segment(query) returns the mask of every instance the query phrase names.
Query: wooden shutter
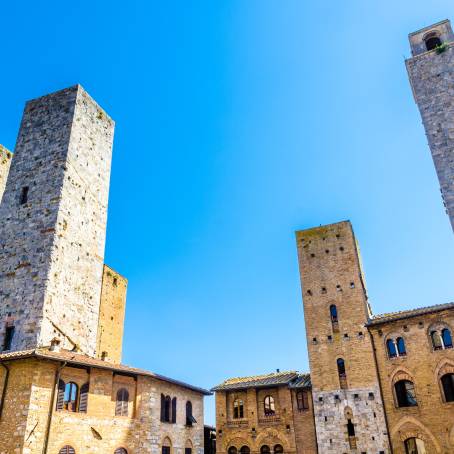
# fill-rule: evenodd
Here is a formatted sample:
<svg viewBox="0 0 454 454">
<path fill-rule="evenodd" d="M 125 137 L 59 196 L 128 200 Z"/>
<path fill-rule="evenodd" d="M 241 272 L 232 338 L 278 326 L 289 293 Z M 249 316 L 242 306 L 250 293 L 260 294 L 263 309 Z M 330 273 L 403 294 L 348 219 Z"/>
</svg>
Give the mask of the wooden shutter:
<svg viewBox="0 0 454 454">
<path fill-rule="evenodd" d="M 172 400 L 172 423 L 176 423 L 176 419 L 177 405 L 177 400 L 175 396 Z"/>
<path fill-rule="evenodd" d="M 75 449 L 68 445 L 66 446 L 64 446 L 59 452 L 59 454 L 75 454 Z"/>
<path fill-rule="evenodd" d="M 89 383 L 88 382 L 81 386 L 80 392 L 79 411 L 79 412 L 87 413 L 88 401 L 89 387 Z"/>
<path fill-rule="evenodd" d="M 65 383 L 64 381 L 60 379 L 58 383 L 57 397 L 56 404 L 56 410 L 59 411 L 63 410 L 64 401 L 65 387 Z"/>
<path fill-rule="evenodd" d="M 161 394 L 161 422 L 164 422 L 165 418 L 164 419 L 165 411 L 165 398 L 164 394 Z"/>
</svg>

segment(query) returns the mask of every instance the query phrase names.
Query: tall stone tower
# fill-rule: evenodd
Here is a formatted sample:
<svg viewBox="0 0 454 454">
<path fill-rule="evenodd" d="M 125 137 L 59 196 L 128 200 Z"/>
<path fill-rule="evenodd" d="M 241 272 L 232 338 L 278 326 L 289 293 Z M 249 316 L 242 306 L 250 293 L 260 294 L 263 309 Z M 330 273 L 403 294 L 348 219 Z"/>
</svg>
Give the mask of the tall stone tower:
<svg viewBox="0 0 454 454">
<path fill-rule="evenodd" d="M 296 234 L 301 280 L 313 395 L 317 440 L 320 452 L 333 454 L 357 452 L 389 453 L 389 445 L 384 412 L 371 339 L 365 326 L 370 316 L 370 312 L 358 249 L 350 222 L 341 222 L 301 231 Z"/>
<path fill-rule="evenodd" d="M 443 200 L 454 231 L 454 35 L 449 21 L 445 20 L 410 34 L 409 38 L 412 52 L 412 58 L 405 60 L 415 100 L 420 111 L 440 184 Z"/>
<path fill-rule="evenodd" d="M 4 195 L 0 207 L 0 326 L 0 350 L 24 350 L 49 345 L 54 338 L 60 339 L 62 348 L 78 350 L 93 356 L 96 352 L 103 268 L 108 196 L 114 123 L 79 85 L 30 101 L 26 105 Z"/>
</svg>

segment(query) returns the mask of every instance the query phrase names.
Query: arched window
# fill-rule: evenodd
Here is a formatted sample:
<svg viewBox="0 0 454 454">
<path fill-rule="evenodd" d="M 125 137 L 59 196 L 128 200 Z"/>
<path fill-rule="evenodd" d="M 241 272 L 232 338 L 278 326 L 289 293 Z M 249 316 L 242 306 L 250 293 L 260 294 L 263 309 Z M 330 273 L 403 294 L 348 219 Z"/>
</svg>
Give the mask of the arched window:
<svg viewBox="0 0 454 454">
<path fill-rule="evenodd" d="M 119 448 L 117 448 L 114 452 L 114 454 L 128 454 L 127 450 L 125 448 L 121 447 Z"/>
<path fill-rule="evenodd" d="M 388 339 L 386 342 L 387 347 L 388 357 L 391 358 L 397 357 L 397 350 L 393 339 Z"/>
<path fill-rule="evenodd" d="M 443 389 L 445 402 L 454 402 L 454 374 L 450 373 L 449 373 L 447 374 L 446 374 L 441 377 L 441 381 Z"/>
<path fill-rule="evenodd" d="M 411 381 L 407 380 L 401 380 L 396 382 L 394 386 L 396 395 L 397 403 L 398 407 L 409 407 L 416 406 L 417 402 L 416 397 L 414 385 Z"/>
<path fill-rule="evenodd" d="M 274 447 L 274 454 L 282 454 L 284 451 L 283 446 L 279 444 L 276 444 Z"/>
<path fill-rule="evenodd" d="M 342 358 L 338 358 L 337 361 L 337 365 L 339 377 L 344 378 L 346 377 L 345 363 L 343 359 Z"/>
<path fill-rule="evenodd" d="M 60 449 L 59 454 L 75 454 L 75 452 L 74 448 L 68 445 L 67 445 Z"/>
<path fill-rule="evenodd" d="M 240 454 L 250 454 L 250 448 L 247 446 L 242 446 L 240 449 Z"/>
<path fill-rule="evenodd" d="M 262 454 L 270 454 L 271 451 L 269 446 L 267 445 L 263 445 L 262 447 L 261 445 L 260 452 Z"/>
<path fill-rule="evenodd" d="M 192 454 L 192 446 L 193 446 L 191 441 L 189 439 L 186 443 L 185 448 L 185 454 Z"/>
<path fill-rule="evenodd" d="M 115 415 L 118 416 L 128 416 L 129 397 L 129 393 L 127 389 L 125 388 L 121 388 L 117 391 L 116 400 Z"/>
<path fill-rule="evenodd" d="M 402 337 L 398 337 L 396 341 L 397 347 L 397 351 L 399 356 L 406 356 L 406 351 L 404 339 Z"/>
<path fill-rule="evenodd" d="M 431 331 L 430 333 L 432 344 L 434 350 L 441 350 L 451 348 L 453 347 L 451 334 L 450 329 L 446 327 L 441 327 L 443 328 L 438 328 Z"/>
<path fill-rule="evenodd" d="M 309 409 L 309 399 L 308 392 L 306 391 L 300 391 L 298 392 L 297 393 L 297 406 L 298 410 L 305 410 Z"/>
<path fill-rule="evenodd" d="M 451 348 L 453 347 L 451 333 L 449 329 L 448 328 L 444 328 L 442 331 L 441 335 L 444 346 L 444 348 Z"/>
<path fill-rule="evenodd" d="M 337 322 L 338 322 L 338 316 L 337 309 L 336 305 L 331 305 L 330 308 L 330 313 L 331 321 L 332 323 Z"/>
<path fill-rule="evenodd" d="M 236 447 L 232 446 L 230 448 L 229 446 L 228 453 L 229 454 L 237 454 L 238 452 Z"/>
<path fill-rule="evenodd" d="M 438 37 L 436 33 L 431 33 L 425 37 L 424 40 L 426 47 L 427 51 L 430 51 L 441 45 L 442 43 L 441 39 Z"/>
<path fill-rule="evenodd" d="M 244 405 L 242 400 L 240 399 L 236 399 L 234 400 L 233 409 L 233 415 L 234 419 L 239 419 L 244 417 Z"/>
<path fill-rule="evenodd" d="M 75 382 L 70 382 L 65 385 L 65 388 L 63 406 L 64 409 L 69 411 L 76 412 L 77 410 L 78 399 L 78 395 L 79 393 L 77 384 L 73 383 Z"/>
<path fill-rule="evenodd" d="M 171 442 L 169 438 L 167 437 L 166 437 L 163 442 L 162 445 L 162 454 L 171 454 Z"/>
<path fill-rule="evenodd" d="M 164 422 L 171 422 L 171 409 L 172 401 L 170 397 L 171 396 L 166 396 L 163 394 L 161 394 L 161 421 Z"/>
<path fill-rule="evenodd" d="M 191 426 L 195 423 L 197 422 L 194 417 L 192 411 L 192 405 L 191 401 L 187 401 L 186 404 L 186 424 L 187 426 Z"/>
<path fill-rule="evenodd" d="M 410 438 L 406 440 L 405 439 L 404 445 L 405 443 L 405 450 L 406 454 L 426 454 L 426 449 L 424 443 L 421 439 L 415 438 Z"/>
<path fill-rule="evenodd" d="M 266 396 L 264 400 L 264 412 L 265 416 L 271 416 L 275 415 L 275 407 L 274 398 L 271 396 Z"/>
</svg>

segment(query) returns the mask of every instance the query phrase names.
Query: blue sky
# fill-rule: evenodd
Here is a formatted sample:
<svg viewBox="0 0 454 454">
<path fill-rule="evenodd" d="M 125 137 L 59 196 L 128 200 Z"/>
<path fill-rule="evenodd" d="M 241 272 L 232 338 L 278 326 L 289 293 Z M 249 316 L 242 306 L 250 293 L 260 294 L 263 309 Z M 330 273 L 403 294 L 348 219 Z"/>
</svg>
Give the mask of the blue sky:
<svg viewBox="0 0 454 454">
<path fill-rule="evenodd" d="M 375 313 L 452 301 L 454 238 L 442 205 L 439 188 L 419 115 L 413 100 L 403 60 L 409 53 L 407 33 L 442 19 L 454 17 L 453 0 L 427 2 L 411 0 L 368 2 L 363 0 L 310 2 L 301 0 L 147 1 L 6 2 L 2 7 L 2 48 L 0 142 L 13 149 L 25 100 L 80 82 L 117 122 L 111 184 L 106 262 L 129 278 L 123 361 L 208 388 L 228 377 L 287 369 L 307 370 L 308 365 L 294 234 L 295 230 L 350 218 L 360 243 L 371 302 Z M 207 399 L 206 421 L 214 423 L 213 399 Z"/>
</svg>

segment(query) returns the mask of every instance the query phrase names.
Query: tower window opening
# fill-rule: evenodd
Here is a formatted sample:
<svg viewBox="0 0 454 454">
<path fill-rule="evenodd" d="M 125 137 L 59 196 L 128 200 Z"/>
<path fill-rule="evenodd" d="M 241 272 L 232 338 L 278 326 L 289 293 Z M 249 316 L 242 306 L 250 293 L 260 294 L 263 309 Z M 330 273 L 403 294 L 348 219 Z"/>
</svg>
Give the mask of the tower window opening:
<svg viewBox="0 0 454 454">
<path fill-rule="evenodd" d="M 28 196 L 29 188 L 30 187 L 26 186 L 22 188 L 20 198 L 20 203 L 21 205 L 26 204 L 28 200 Z"/>
<path fill-rule="evenodd" d="M 426 47 L 427 51 L 430 51 L 435 49 L 442 44 L 442 42 L 440 38 L 435 34 L 437 33 L 430 33 L 424 40 Z"/>
<path fill-rule="evenodd" d="M 7 326 L 5 331 L 4 340 L 3 351 L 7 351 L 11 350 L 13 338 L 14 337 L 15 327 L 13 326 Z"/>
</svg>

